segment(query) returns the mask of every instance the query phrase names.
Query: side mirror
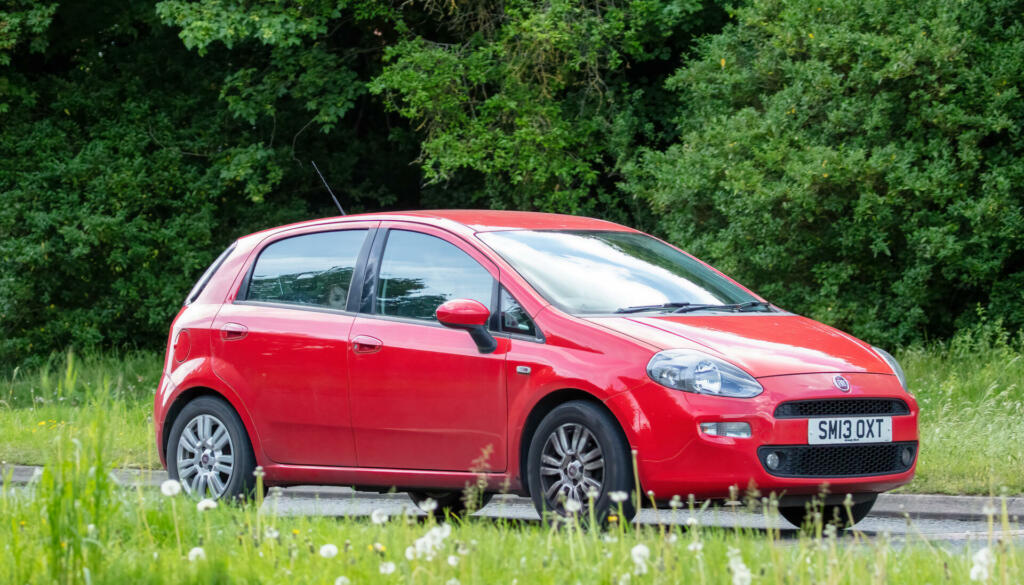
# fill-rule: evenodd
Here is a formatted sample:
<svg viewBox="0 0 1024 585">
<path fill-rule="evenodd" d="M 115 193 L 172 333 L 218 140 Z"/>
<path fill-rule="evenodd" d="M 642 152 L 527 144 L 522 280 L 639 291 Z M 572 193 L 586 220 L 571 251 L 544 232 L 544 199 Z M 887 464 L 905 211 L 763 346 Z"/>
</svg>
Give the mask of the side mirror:
<svg viewBox="0 0 1024 585">
<path fill-rule="evenodd" d="M 438 321 L 444 326 L 455 329 L 460 329 L 468 331 L 481 353 L 485 354 L 494 352 L 497 348 L 497 342 L 487 329 L 486 325 L 490 315 L 489 310 L 481 303 L 475 300 L 465 299 L 454 299 L 444 303 L 438 307 L 435 314 Z"/>
</svg>

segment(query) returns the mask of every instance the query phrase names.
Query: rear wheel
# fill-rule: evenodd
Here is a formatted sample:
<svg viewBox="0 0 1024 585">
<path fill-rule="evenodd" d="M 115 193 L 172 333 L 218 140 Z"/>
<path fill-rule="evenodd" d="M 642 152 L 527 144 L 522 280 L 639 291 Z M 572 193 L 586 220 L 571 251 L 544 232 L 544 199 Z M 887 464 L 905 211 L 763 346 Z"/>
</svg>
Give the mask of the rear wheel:
<svg viewBox="0 0 1024 585">
<path fill-rule="evenodd" d="M 527 464 L 528 482 L 532 499 L 539 514 L 552 513 L 564 516 L 574 511 L 584 520 L 590 519 L 588 508 L 592 497 L 596 519 L 603 524 L 611 514 L 617 514 L 620 503 L 615 499 L 625 497 L 621 502 L 623 522 L 629 522 L 636 513 L 630 495 L 633 490 L 632 462 L 628 445 L 615 419 L 598 405 L 585 401 L 571 401 L 556 407 L 541 422 L 531 440 Z"/>
<path fill-rule="evenodd" d="M 197 498 L 227 499 L 249 494 L 254 487 L 255 458 L 243 424 L 234 409 L 222 399 L 210 396 L 203 396 L 187 404 L 176 419 L 170 433 L 166 455 L 169 476 L 181 483 L 185 492 Z"/>
<path fill-rule="evenodd" d="M 841 527 L 853 526 L 865 518 L 869 513 L 877 499 L 877 494 L 873 494 L 867 499 L 850 506 L 849 513 L 845 505 L 824 505 L 821 510 L 823 524 L 831 523 Z M 806 506 L 779 507 L 779 514 L 796 527 L 802 527 L 808 518 L 812 508 Z"/>
<path fill-rule="evenodd" d="M 471 507 L 473 512 L 486 506 L 493 496 L 489 491 L 474 495 L 479 501 L 472 502 L 473 506 L 469 506 L 465 498 L 466 494 L 460 491 L 410 491 L 409 496 L 416 505 L 439 519 L 443 519 L 446 514 L 458 516 L 467 512 Z M 435 505 L 428 505 L 427 500 L 432 500 Z"/>
</svg>

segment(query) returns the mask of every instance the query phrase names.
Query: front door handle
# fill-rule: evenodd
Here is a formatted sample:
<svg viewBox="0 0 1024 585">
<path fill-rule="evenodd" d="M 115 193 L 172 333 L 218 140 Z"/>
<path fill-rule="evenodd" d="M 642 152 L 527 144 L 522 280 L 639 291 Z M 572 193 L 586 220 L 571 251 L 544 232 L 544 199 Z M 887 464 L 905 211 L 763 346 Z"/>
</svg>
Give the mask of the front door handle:
<svg viewBox="0 0 1024 585">
<path fill-rule="evenodd" d="M 243 339 L 247 334 L 248 330 L 246 326 L 236 323 L 226 323 L 221 328 L 221 337 L 223 340 L 230 341 Z"/>
<path fill-rule="evenodd" d="M 375 353 L 381 350 L 383 346 L 383 342 L 376 338 L 364 335 L 358 335 L 352 339 L 352 347 L 354 353 L 365 354 Z"/>
</svg>

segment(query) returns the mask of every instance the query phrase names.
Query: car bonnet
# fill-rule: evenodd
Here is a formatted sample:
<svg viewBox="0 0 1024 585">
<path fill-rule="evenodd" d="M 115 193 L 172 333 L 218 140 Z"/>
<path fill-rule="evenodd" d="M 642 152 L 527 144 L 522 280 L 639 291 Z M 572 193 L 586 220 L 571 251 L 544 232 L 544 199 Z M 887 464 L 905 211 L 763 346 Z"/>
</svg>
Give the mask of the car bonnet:
<svg viewBox="0 0 1024 585">
<path fill-rule="evenodd" d="M 740 314 L 590 317 L 589 321 L 663 349 L 686 348 L 704 351 L 733 363 L 756 377 L 814 373 L 869 373 L 892 374 L 892 369 L 868 345 L 845 333 L 810 319 L 787 313 L 744 313 Z"/>
</svg>

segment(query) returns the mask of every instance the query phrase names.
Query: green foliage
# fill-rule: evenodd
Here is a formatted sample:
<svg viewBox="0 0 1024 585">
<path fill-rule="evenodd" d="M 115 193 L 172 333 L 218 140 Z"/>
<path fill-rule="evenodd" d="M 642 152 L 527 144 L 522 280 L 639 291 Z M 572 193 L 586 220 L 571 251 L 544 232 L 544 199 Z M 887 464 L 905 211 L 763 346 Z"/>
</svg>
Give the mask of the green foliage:
<svg viewBox="0 0 1024 585">
<path fill-rule="evenodd" d="M 1018 1 L 968 2 L 885 0 L 755 0 L 735 12 L 735 23 L 701 43 L 698 58 L 669 78 L 668 87 L 678 95 L 678 140 L 668 148 L 647 150 L 632 170 L 629 190 L 651 201 L 662 217 L 660 227 L 670 238 L 748 284 L 773 301 L 880 343 L 897 343 L 950 334 L 957 325 L 971 322 L 978 302 L 1013 328 L 1024 324 L 1024 200 L 1019 186 L 1024 178 L 1024 102 L 1020 94 L 1024 76 L 1024 4 Z"/>
<path fill-rule="evenodd" d="M 480 174 L 484 187 L 469 204 L 597 215 L 635 221 L 638 207 L 615 193 L 614 180 L 638 143 L 653 138 L 659 123 L 653 101 L 658 98 L 660 81 L 647 75 L 665 61 L 676 59 L 695 33 L 704 32 L 705 21 L 694 16 L 703 7 L 698 0 L 607 2 L 582 3 L 565 0 L 542 2 L 524 0 L 500 3 L 426 3 L 429 8 L 448 17 L 445 28 L 431 34 L 414 32 L 386 50 L 387 66 L 369 87 L 422 132 L 421 159 L 428 181 L 447 182 L 470 170 Z"/>
<path fill-rule="evenodd" d="M 550 0 L 393 0 L 134 0 L 122 3 L 6 1 L 0 9 L 0 360 L 5 368 L 65 347 L 160 347 L 179 302 L 203 267 L 236 236 L 282 222 L 335 212 L 307 161 L 317 159 L 348 211 L 417 207 L 488 207 L 568 212 L 598 216 L 657 231 L 750 285 L 773 301 L 883 344 L 947 336 L 974 320 L 978 304 L 1013 328 L 1024 325 L 1024 220 L 1022 143 L 1024 46 L 1021 1 L 997 0 L 988 3 L 891 0 L 751 0 L 729 16 L 715 0 Z"/>
</svg>

